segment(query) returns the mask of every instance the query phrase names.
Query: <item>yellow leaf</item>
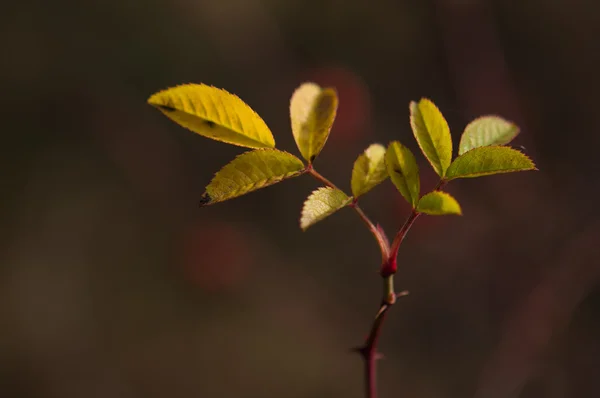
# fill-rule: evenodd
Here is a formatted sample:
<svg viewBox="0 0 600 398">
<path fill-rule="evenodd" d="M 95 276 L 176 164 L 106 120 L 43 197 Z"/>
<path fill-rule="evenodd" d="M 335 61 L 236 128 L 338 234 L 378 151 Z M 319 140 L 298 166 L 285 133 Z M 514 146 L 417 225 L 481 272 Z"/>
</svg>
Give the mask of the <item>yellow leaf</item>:
<svg viewBox="0 0 600 398">
<path fill-rule="evenodd" d="M 519 129 L 517 125 L 498 116 L 490 115 L 477 118 L 467 125 L 461 137 L 458 154 L 461 155 L 466 152 L 477 147 L 508 144 L 511 141 L 519 134 Z"/>
<path fill-rule="evenodd" d="M 419 200 L 420 186 L 419 170 L 414 156 L 409 149 L 396 140 L 389 144 L 386 154 L 385 160 L 388 173 L 392 181 L 402 195 L 414 208 Z"/>
<path fill-rule="evenodd" d="M 417 207 L 416 211 L 430 215 L 461 215 L 462 213 L 460 206 L 456 200 L 452 196 L 445 192 L 439 191 L 433 191 L 423 196 L 419 201 Z"/>
<path fill-rule="evenodd" d="M 439 176 L 443 177 L 452 160 L 452 142 L 449 127 L 444 117 L 434 103 L 427 99 L 423 98 L 417 103 L 411 101 L 410 108 L 410 122 L 415 137 L 423 153 L 434 169 Z"/>
<path fill-rule="evenodd" d="M 452 163 L 447 172 L 447 179 L 450 180 L 457 178 L 470 178 L 495 174 L 532 170 L 536 170 L 535 165 L 529 157 L 521 152 L 512 148 L 503 146 L 483 146 L 472 149 L 457 157 Z"/>
<path fill-rule="evenodd" d="M 357 159 L 354 164 L 351 181 L 352 192 L 355 198 L 365 194 L 388 177 L 388 173 L 385 164 L 385 160 L 386 148 L 380 144 L 372 144 Z"/>
<path fill-rule="evenodd" d="M 311 164 L 321 151 L 327 140 L 336 115 L 338 104 L 338 99 L 335 90 L 331 88 L 324 89 L 313 83 L 304 83 L 293 93 L 290 103 L 290 114 L 292 130 L 296 143 L 303 157 Z"/>
<path fill-rule="evenodd" d="M 301 214 L 300 227 L 305 230 L 312 225 L 320 221 L 351 203 L 352 198 L 347 196 L 343 191 L 329 187 L 321 187 L 314 191 L 307 199 L 304 203 Z"/>
<path fill-rule="evenodd" d="M 285 179 L 301 175 L 304 168 L 303 162 L 292 154 L 274 149 L 259 149 L 243 153 L 216 173 L 214 177 L 207 187 L 201 199 L 201 205 L 208 205 L 234 198 L 279 182 Z"/>
<path fill-rule="evenodd" d="M 252 148 L 273 148 L 275 143 L 272 133 L 260 116 L 238 97 L 224 90 L 202 84 L 186 84 L 164 90 L 154 94 L 148 99 L 148 103 L 154 106 L 171 119 L 182 126 L 202 136 L 234 145 Z"/>
</svg>

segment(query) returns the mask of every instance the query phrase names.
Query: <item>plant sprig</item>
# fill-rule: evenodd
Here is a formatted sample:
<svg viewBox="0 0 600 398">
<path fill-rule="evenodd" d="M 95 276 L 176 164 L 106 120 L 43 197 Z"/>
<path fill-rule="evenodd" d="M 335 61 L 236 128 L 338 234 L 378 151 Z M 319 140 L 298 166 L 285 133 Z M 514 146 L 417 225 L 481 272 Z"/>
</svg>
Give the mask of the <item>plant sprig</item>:
<svg viewBox="0 0 600 398">
<path fill-rule="evenodd" d="M 380 332 L 388 311 L 398 298 L 408 293 L 397 293 L 394 286 L 394 276 L 397 271 L 397 256 L 399 248 L 414 222 L 422 215 L 462 215 L 462 210 L 457 200 L 443 190 L 447 183 L 458 178 L 470 178 L 488 175 L 536 169 L 534 163 L 523 153 L 507 146 L 520 132 L 517 126 L 501 117 L 493 115 L 477 118 L 466 127 L 461 137 L 457 158 L 452 159 L 453 150 L 450 129 L 443 115 L 432 101 L 425 98 L 409 104 L 410 124 L 415 138 L 425 157 L 440 178 L 438 185 L 430 192 L 421 195 L 419 168 L 411 150 L 398 141 L 391 141 L 387 147 L 380 144 L 371 144 L 355 161 L 351 177 L 352 195 L 348 195 L 314 168 L 314 163 L 327 141 L 336 116 L 338 99 L 335 89 L 321 87 L 314 83 L 304 83 L 293 93 L 290 103 L 291 130 L 303 160 L 287 152 L 276 149 L 274 137 L 263 119 L 238 97 L 224 90 L 202 84 L 186 84 L 158 92 L 149 98 L 148 102 L 178 124 L 202 136 L 226 143 L 253 149 L 238 156 L 216 173 L 200 199 L 200 205 L 205 206 L 231 199 L 303 174 L 310 175 L 324 185 L 311 193 L 304 203 L 301 213 L 300 226 L 304 230 L 345 207 L 354 209 L 376 240 L 381 252 L 382 299 L 368 336 L 363 344 L 355 350 L 362 356 L 365 366 L 365 389 L 367 398 L 376 398 L 376 362 L 380 355 L 377 350 Z M 389 177 L 402 196 L 411 206 L 411 212 L 396 234 L 391 244 L 384 230 L 370 219 L 359 206 L 359 199 Z"/>
</svg>

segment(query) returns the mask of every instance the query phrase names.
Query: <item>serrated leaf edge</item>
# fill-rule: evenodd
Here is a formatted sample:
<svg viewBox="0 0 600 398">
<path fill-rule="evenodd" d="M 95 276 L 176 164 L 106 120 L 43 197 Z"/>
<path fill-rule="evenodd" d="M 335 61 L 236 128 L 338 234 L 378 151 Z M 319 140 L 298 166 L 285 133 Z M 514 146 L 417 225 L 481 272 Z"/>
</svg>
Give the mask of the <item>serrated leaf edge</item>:
<svg viewBox="0 0 600 398">
<path fill-rule="evenodd" d="M 297 159 L 303 164 L 302 160 L 291 153 L 273 148 L 257 148 L 252 150 L 244 152 L 238 155 L 219 170 L 214 173 L 213 177 L 209 183 L 205 188 L 205 190 L 200 199 L 200 206 L 206 206 L 222 202 L 228 199 L 214 201 L 207 192 L 208 188 L 219 176 L 219 175 L 226 166 L 234 162 L 239 158 L 248 154 L 261 151 L 277 152 L 292 156 Z M 232 199 L 265 187 L 269 186 L 287 179 L 301 175 L 306 172 L 306 169 L 302 169 L 298 171 L 286 173 L 280 176 L 276 176 L 248 185 L 249 189 L 240 189 L 231 191 L 232 193 Z M 256 187 L 257 189 L 252 189 Z"/>
<path fill-rule="evenodd" d="M 465 155 L 473 150 L 477 150 L 481 148 L 508 148 L 513 150 L 519 153 L 528 159 L 531 163 L 533 167 L 527 169 L 519 168 L 509 169 L 505 169 L 498 171 L 482 173 L 476 173 L 454 177 L 450 177 L 446 176 L 445 179 L 447 181 L 451 181 L 460 178 L 478 177 L 483 176 L 501 174 L 505 174 L 513 172 L 535 171 L 539 171 L 535 163 L 530 156 L 519 150 L 513 147 L 506 145 L 490 145 L 481 147 L 473 148 L 466 152 L 454 158 L 452 162 L 448 168 L 449 170 L 453 162 L 460 157 Z"/>
<path fill-rule="evenodd" d="M 506 146 L 512 141 L 519 135 L 521 131 L 519 126 L 514 122 L 503 117 L 497 114 L 488 114 L 477 117 L 469 122 L 464 128 L 459 141 L 458 150 L 458 156 L 462 156 L 464 154 L 468 152 L 467 151 L 460 153 L 464 137 L 467 130 L 473 123 L 478 122 L 482 119 L 489 118 L 496 118 L 501 119 L 516 128 L 516 132 L 509 140 L 504 143 L 499 144 L 487 145 L 485 146 Z M 469 150 L 475 149 L 474 147 Z M 472 141 L 469 139 L 470 143 Z"/>
<path fill-rule="evenodd" d="M 338 191 L 344 194 L 347 198 L 343 205 L 335 209 L 331 212 L 326 214 L 323 219 L 328 217 L 338 211 L 348 206 L 352 202 L 354 198 L 345 194 L 345 192 L 335 188 L 329 187 L 323 186 L 325 187 L 320 187 L 311 192 L 311 193 L 305 200 L 302 207 L 301 214 L 299 220 L 299 224 L 302 231 L 306 231 L 309 227 L 315 224 L 315 223 L 310 224 L 306 226 L 302 226 L 302 220 L 304 216 L 305 210 L 309 201 L 320 192 L 327 191 Z"/>
</svg>

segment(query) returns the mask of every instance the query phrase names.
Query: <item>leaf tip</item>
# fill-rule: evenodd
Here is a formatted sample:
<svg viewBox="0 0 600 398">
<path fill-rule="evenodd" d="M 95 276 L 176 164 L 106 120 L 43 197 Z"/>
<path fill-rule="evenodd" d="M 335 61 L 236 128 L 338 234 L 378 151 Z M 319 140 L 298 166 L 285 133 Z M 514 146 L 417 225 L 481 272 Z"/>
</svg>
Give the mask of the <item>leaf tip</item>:
<svg viewBox="0 0 600 398">
<path fill-rule="evenodd" d="M 147 103 L 152 103 L 158 95 L 161 92 L 159 91 L 157 92 L 155 92 L 150 95 L 147 100 Z"/>
<path fill-rule="evenodd" d="M 199 204 L 200 207 L 204 207 L 211 204 L 212 197 L 211 199 L 210 195 L 206 192 L 200 197 Z"/>
<path fill-rule="evenodd" d="M 307 217 L 305 213 L 307 211 L 307 207 L 306 202 L 303 207 L 301 212 L 301 216 L 299 220 L 299 226 L 302 231 L 302 232 L 306 232 L 308 228 L 312 225 L 313 225 Z"/>
<path fill-rule="evenodd" d="M 409 104 L 409 109 L 411 117 L 412 120 L 413 114 L 418 105 L 416 101 L 410 101 Z"/>
<path fill-rule="evenodd" d="M 328 87 L 326 87 L 322 88 L 322 95 L 325 95 L 333 97 L 336 101 L 337 99 L 338 94 L 336 88 L 332 86 Z"/>
<path fill-rule="evenodd" d="M 529 168 L 524 170 L 525 171 L 539 171 L 539 170 L 537 166 L 531 157 L 525 153 L 519 150 L 516 150 L 519 152 L 526 158 L 529 163 Z"/>
</svg>

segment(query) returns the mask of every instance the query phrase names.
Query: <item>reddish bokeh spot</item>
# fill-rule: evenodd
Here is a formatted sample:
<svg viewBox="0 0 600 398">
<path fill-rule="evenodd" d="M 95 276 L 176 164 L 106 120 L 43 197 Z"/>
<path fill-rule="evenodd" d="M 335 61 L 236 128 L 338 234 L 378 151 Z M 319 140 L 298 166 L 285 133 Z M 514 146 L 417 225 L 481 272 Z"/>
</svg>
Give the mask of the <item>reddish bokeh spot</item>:
<svg viewBox="0 0 600 398">
<path fill-rule="evenodd" d="M 181 241 L 182 266 L 186 277 L 190 282 L 207 291 L 212 292 L 228 291 L 236 289 L 246 280 L 254 262 L 254 253 L 249 241 L 250 237 L 241 227 L 232 225 L 222 222 L 202 223 L 200 222 L 191 226 L 185 231 Z"/>
<path fill-rule="evenodd" d="M 369 128 L 370 110 L 370 98 L 368 89 L 362 78 L 352 71 L 348 69 L 340 67 L 321 67 L 306 71 L 301 78 L 305 81 L 312 81 L 323 87 L 334 87 L 338 93 L 339 103 L 336 119 L 329 140 L 339 143 L 353 143 L 359 138 L 370 134 Z"/>
</svg>

